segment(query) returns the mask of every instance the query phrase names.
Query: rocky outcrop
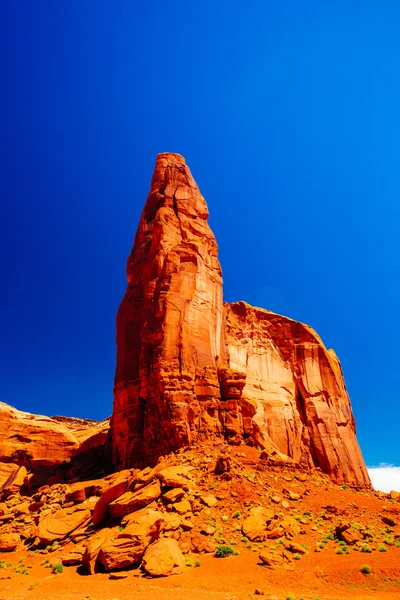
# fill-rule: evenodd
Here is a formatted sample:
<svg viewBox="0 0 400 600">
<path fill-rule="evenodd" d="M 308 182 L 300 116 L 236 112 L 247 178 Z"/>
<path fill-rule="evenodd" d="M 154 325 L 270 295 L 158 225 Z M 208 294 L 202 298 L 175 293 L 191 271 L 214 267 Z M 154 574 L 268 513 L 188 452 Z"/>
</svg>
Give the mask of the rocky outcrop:
<svg viewBox="0 0 400 600">
<path fill-rule="evenodd" d="M 219 418 L 220 388 L 217 369 L 225 363 L 221 269 L 217 255 L 217 244 L 207 222 L 208 212 L 207 206 L 183 158 L 179 155 L 161 154 L 157 159 L 150 192 L 142 214 L 127 268 L 128 286 L 117 316 L 117 364 L 115 380 L 112 432 L 113 463 L 118 469 L 133 465 L 140 466 L 156 461 L 159 456 L 192 442 L 201 434 L 208 435 L 221 430 Z"/>
<path fill-rule="evenodd" d="M 222 435 L 233 444 L 246 442 L 261 447 L 265 459 L 311 468 L 319 467 L 336 481 L 362 487 L 371 485 L 355 435 L 355 424 L 339 361 L 332 350 L 327 350 L 316 333 L 308 326 L 265 310 L 252 307 L 243 302 L 224 306 L 222 300 L 222 280 L 215 239 L 207 223 L 208 208 L 182 156 L 173 154 L 160 154 L 157 159 L 150 192 L 142 214 L 127 268 L 128 286 L 117 316 L 117 357 L 111 437 L 114 466 L 118 469 L 155 464 L 158 457 L 198 440 Z"/>
<path fill-rule="evenodd" d="M 109 419 L 100 423 L 81 419 L 71 419 L 64 417 L 52 418 L 20 411 L 0 401 L 0 491 L 18 483 L 20 487 L 25 481 L 21 471 L 16 473 L 18 466 L 26 468 L 30 473 L 27 483 L 30 487 L 38 487 L 46 483 L 52 477 L 57 477 L 60 482 L 66 479 L 98 469 L 99 463 L 103 464 L 104 445 L 108 437 Z"/>
<path fill-rule="evenodd" d="M 230 367 L 246 374 L 246 383 L 243 389 L 242 402 L 255 402 L 256 410 L 251 422 L 250 437 L 273 458 L 290 460 L 305 467 L 319 467 L 337 482 L 348 483 L 361 487 L 370 485 L 369 478 L 356 437 L 355 423 L 339 360 L 333 350 L 327 350 L 320 338 L 312 328 L 283 316 L 241 302 L 225 306 L 226 337 Z"/>
</svg>

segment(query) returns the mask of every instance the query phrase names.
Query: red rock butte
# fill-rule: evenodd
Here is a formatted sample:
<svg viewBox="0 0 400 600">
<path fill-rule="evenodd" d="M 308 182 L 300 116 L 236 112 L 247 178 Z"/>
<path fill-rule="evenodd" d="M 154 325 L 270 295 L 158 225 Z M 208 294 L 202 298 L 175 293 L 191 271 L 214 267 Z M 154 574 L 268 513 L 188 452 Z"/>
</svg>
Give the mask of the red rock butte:
<svg viewBox="0 0 400 600">
<path fill-rule="evenodd" d="M 356 437 L 355 423 L 340 364 L 333 350 L 327 350 L 318 335 L 308 326 L 264 309 L 252 307 L 244 302 L 229 305 L 223 302 L 221 270 L 216 240 L 208 224 L 208 208 L 183 157 L 177 154 L 162 153 L 157 158 L 149 195 L 145 204 L 127 266 L 128 285 L 117 315 L 117 356 L 111 436 L 113 464 L 117 470 L 157 463 L 158 458 L 180 448 L 205 439 L 224 439 L 233 444 L 244 443 L 262 448 L 265 459 L 273 462 L 313 469 L 318 467 L 336 482 L 359 487 L 370 487 L 370 481 Z"/>
</svg>

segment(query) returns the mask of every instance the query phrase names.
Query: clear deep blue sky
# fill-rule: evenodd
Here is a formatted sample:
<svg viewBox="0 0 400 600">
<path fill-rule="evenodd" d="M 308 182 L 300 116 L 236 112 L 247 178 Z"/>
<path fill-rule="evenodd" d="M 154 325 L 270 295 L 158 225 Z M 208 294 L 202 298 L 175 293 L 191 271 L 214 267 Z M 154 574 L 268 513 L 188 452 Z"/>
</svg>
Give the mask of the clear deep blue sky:
<svg viewBox="0 0 400 600">
<path fill-rule="evenodd" d="M 2 1 L 0 23 L 1 65 L 1 192 L 0 399 L 25 411 L 103 419 L 111 413 L 115 349 L 115 315 L 125 288 L 125 265 L 148 189 L 156 154 L 163 151 L 183 153 L 209 205 L 211 225 L 219 243 L 226 301 L 244 300 L 311 324 L 340 357 L 356 417 L 359 440 L 368 465 L 383 461 L 399 464 L 399 323 L 400 71 L 399 2 L 345 1 L 328 2 L 204 0 L 200 2 L 113 0 Z"/>
</svg>

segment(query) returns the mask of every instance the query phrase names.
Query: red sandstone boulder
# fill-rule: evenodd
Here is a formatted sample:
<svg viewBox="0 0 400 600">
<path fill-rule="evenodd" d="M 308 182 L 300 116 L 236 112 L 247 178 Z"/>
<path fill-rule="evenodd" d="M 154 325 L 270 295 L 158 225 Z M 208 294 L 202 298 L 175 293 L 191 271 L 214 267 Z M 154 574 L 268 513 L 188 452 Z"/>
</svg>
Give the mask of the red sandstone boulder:
<svg viewBox="0 0 400 600">
<path fill-rule="evenodd" d="M 88 572 L 92 575 L 95 573 L 98 558 L 100 550 L 102 546 L 107 544 L 116 534 L 116 530 L 112 529 L 104 528 L 95 533 L 93 536 L 91 536 L 86 545 L 85 550 L 82 557 L 82 561 Z"/>
<path fill-rule="evenodd" d="M 152 483 L 142 488 L 135 492 L 127 492 L 120 496 L 115 500 L 109 504 L 109 510 L 111 518 L 117 518 L 122 517 L 139 509 L 149 504 L 161 496 L 161 487 L 160 482 L 157 480 Z"/>
<path fill-rule="evenodd" d="M 143 510 L 138 512 L 136 516 L 132 516 L 126 528 L 112 539 L 103 544 L 99 553 L 99 560 L 103 565 L 106 570 L 118 569 L 130 566 L 141 559 L 146 549 L 152 542 L 158 538 L 165 524 L 165 522 L 162 514 L 156 511 L 150 510 Z"/>
<path fill-rule="evenodd" d="M 14 533 L 8 533 L 10 534 L 6 534 L 0 535 L 0 552 L 10 552 L 15 550 L 20 542 L 20 536 Z"/>
<path fill-rule="evenodd" d="M 64 538 L 76 529 L 81 526 L 84 522 L 89 520 L 91 516 L 90 510 L 85 509 L 78 505 L 79 506 L 59 510 L 41 519 L 38 528 L 38 536 L 42 544 L 47 545 L 51 544 Z"/>
<path fill-rule="evenodd" d="M 98 525 L 106 516 L 108 511 L 109 504 L 124 494 L 127 488 L 128 482 L 127 478 L 124 475 L 123 478 L 113 483 L 107 488 L 103 491 L 96 505 L 92 516 L 92 520 L 94 525 Z"/>
<path fill-rule="evenodd" d="M 154 577 L 168 576 L 176 574 L 182 573 L 185 565 L 185 561 L 177 541 L 173 539 L 163 539 L 149 546 L 143 558 L 143 568 L 148 574 Z"/>
</svg>

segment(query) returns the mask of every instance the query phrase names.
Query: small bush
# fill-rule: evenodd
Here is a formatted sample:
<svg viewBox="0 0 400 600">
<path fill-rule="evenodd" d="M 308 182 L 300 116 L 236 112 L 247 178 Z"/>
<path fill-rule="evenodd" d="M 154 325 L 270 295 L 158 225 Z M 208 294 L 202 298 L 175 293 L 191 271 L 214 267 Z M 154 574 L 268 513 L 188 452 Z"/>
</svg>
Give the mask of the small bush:
<svg viewBox="0 0 400 600">
<path fill-rule="evenodd" d="M 196 560 L 195 563 L 195 567 L 200 567 L 201 565 L 201 564 L 200 560 Z"/>
<path fill-rule="evenodd" d="M 366 574 L 370 574 L 372 570 L 370 566 L 368 565 L 363 565 L 361 568 L 361 573 Z"/>
<path fill-rule="evenodd" d="M 239 519 L 241 516 L 241 512 L 238 510 L 234 512 L 233 517 L 234 518 Z"/>
<path fill-rule="evenodd" d="M 63 572 L 64 568 L 62 564 L 60 563 L 58 563 L 54 565 L 53 564 L 52 571 L 54 574 L 61 573 Z"/>
<path fill-rule="evenodd" d="M 231 555 L 236 555 L 238 554 L 237 550 L 233 548 L 230 546 L 225 545 L 221 545 L 216 547 L 215 555 L 218 559 L 219 558 L 227 557 Z"/>
<path fill-rule="evenodd" d="M 387 552 L 387 548 L 382 544 L 380 544 L 378 548 L 379 552 Z"/>
<path fill-rule="evenodd" d="M 336 554 L 341 555 L 345 554 L 344 553 L 344 550 L 342 548 L 338 548 L 336 551 Z"/>
<path fill-rule="evenodd" d="M 293 559 L 295 560 L 299 560 L 301 559 L 301 555 L 297 553 L 295 555 L 294 553 Z"/>
</svg>

